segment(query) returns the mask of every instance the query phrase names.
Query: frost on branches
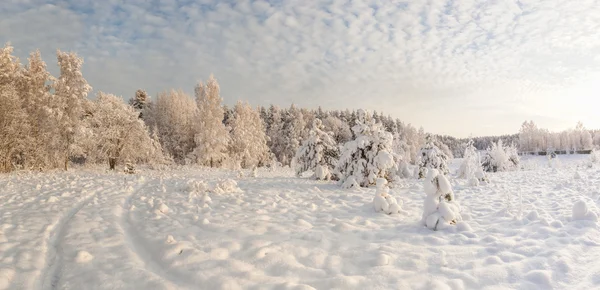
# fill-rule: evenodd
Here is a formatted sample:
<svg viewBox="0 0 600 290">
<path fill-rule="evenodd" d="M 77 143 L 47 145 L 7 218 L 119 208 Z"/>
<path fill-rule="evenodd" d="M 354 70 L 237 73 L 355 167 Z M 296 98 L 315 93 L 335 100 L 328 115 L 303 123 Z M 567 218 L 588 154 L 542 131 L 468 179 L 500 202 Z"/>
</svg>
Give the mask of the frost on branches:
<svg viewBox="0 0 600 290">
<path fill-rule="evenodd" d="M 449 173 L 448 164 L 447 166 L 448 157 L 441 149 L 434 144 L 435 140 L 431 135 L 427 135 L 425 145 L 421 150 L 419 155 L 420 155 L 419 167 L 418 178 L 420 179 L 425 177 L 428 170 L 435 169 L 440 173 L 445 175 Z"/>
<path fill-rule="evenodd" d="M 466 147 L 463 157 L 463 161 L 458 170 L 457 175 L 458 178 L 468 179 L 471 185 L 477 185 L 481 182 L 485 182 L 487 181 L 480 161 L 480 157 L 476 149 L 473 144 L 473 140 L 469 140 Z"/>
<path fill-rule="evenodd" d="M 389 194 L 389 188 L 387 185 L 387 180 L 383 178 L 377 178 L 377 187 L 375 196 L 373 200 L 373 204 L 375 211 L 384 213 L 389 214 L 394 214 L 399 213 L 401 209 L 402 201 L 400 201 L 400 205 L 395 198 Z"/>
<path fill-rule="evenodd" d="M 136 163 L 140 162 L 151 163 L 162 159 L 162 150 L 157 148 L 146 127 L 141 119 L 139 119 L 139 114 L 133 107 L 129 106 L 123 102 L 122 98 L 109 94 L 99 92 L 96 100 L 90 107 L 88 114 L 84 120 L 86 129 L 81 138 L 84 150 L 86 151 L 88 160 L 99 162 L 108 162 L 110 170 L 114 170 L 118 163 L 125 164 L 128 162 Z"/>
<path fill-rule="evenodd" d="M 335 168 L 339 154 L 339 149 L 335 141 L 329 133 L 323 131 L 323 126 L 320 119 L 315 119 L 313 122 L 313 126 L 309 133 L 309 137 L 305 140 L 303 142 L 296 153 L 295 158 L 296 172 L 298 176 L 307 171 L 313 171 L 314 173 L 313 178 L 320 180 L 336 179 L 331 173 Z"/>
<path fill-rule="evenodd" d="M 443 174 L 439 174 L 435 168 L 428 170 L 424 185 L 424 189 L 427 195 L 425 199 L 423 207 L 422 224 L 428 228 L 433 230 L 442 229 L 450 225 L 453 225 L 462 220 L 460 213 L 460 207 L 456 201 L 449 181 Z"/>
<path fill-rule="evenodd" d="M 363 110 L 359 110 L 357 114 L 356 124 L 352 129 L 355 135 L 355 139 L 346 143 L 342 149 L 341 155 L 336 167 L 336 173 L 343 184 L 348 184 L 347 179 L 352 178 L 358 184 L 363 187 L 375 184 L 376 178 L 384 178 L 390 181 L 395 177 L 394 175 L 397 170 L 396 159 L 392 152 L 392 144 L 393 138 L 391 133 L 385 131 L 381 123 L 376 122 Z"/>
<path fill-rule="evenodd" d="M 496 143 L 492 143 L 492 147 L 488 148 L 486 153 L 483 157 L 482 162 L 483 169 L 487 172 L 498 172 L 516 170 L 519 168 L 520 161 L 517 150 L 515 146 L 507 146 L 503 145 L 502 141 L 500 140 Z"/>
<path fill-rule="evenodd" d="M 248 103 L 239 101 L 234 107 L 234 116 L 231 122 L 231 137 L 230 148 L 231 158 L 242 168 L 250 168 L 260 166 L 264 166 L 268 163 L 270 154 L 265 133 L 264 125 L 258 111 L 253 109 Z"/>
<path fill-rule="evenodd" d="M 223 99 L 220 96 L 220 86 L 212 74 L 206 84 L 206 85 L 201 82 L 195 87 L 195 93 L 197 109 L 195 116 L 195 130 L 194 141 L 195 147 L 190 156 L 197 163 L 201 165 L 213 167 L 220 166 L 227 157 L 228 145 L 230 141 L 229 135 L 229 131 L 223 123 L 224 114 L 224 110 L 221 104 Z"/>
</svg>

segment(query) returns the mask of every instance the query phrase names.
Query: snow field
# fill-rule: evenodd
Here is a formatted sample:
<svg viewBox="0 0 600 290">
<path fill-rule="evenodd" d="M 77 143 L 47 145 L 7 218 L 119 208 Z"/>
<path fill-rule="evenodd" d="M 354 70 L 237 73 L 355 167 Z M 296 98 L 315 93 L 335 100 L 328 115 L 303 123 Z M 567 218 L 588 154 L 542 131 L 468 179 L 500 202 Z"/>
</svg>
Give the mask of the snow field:
<svg viewBox="0 0 600 290">
<path fill-rule="evenodd" d="M 0 176 L 0 289 L 592 289 L 600 287 L 600 232 L 595 220 L 575 218 L 599 213 L 600 169 L 583 166 L 581 157 L 561 158 L 561 168 L 552 168 L 539 157 L 525 159 L 528 170 L 490 174 L 490 185 L 470 186 L 467 180 L 449 178 L 456 200 L 461 204 L 463 221 L 438 231 L 429 230 L 421 224 L 425 195 L 422 180 L 405 179 L 402 186 L 393 187 L 389 192 L 403 205 L 400 214 L 387 215 L 376 212 L 372 206 L 376 188 L 344 190 L 334 183 L 295 178 L 293 171 L 269 172 L 260 168 L 258 177 L 238 177 L 236 172 L 192 168 L 162 172 L 141 170 L 137 175 L 103 174 L 90 171 L 61 173 Z M 231 178 L 238 185 L 218 192 L 191 192 L 190 188 L 211 188 Z M 206 186 L 190 186 L 190 180 L 204 182 Z M 583 178 L 573 179 L 576 171 Z M 455 159 L 451 167 L 461 162 Z"/>
</svg>

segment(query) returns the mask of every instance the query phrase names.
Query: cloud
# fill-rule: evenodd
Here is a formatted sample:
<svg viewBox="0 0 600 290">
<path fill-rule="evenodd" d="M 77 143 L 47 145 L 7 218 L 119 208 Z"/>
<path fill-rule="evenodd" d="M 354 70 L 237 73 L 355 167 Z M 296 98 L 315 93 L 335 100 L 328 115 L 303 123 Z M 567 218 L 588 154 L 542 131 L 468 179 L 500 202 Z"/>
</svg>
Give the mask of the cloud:
<svg viewBox="0 0 600 290">
<path fill-rule="evenodd" d="M 335 108 L 366 108 L 387 113 L 431 131 L 462 136 L 515 132 L 523 120 L 539 118 L 541 126 L 560 129 L 573 124 L 573 114 L 590 124 L 586 126 L 600 128 L 600 123 L 582 103 L 597 102 L 591 96 L 600 89 L 600 35 L 600 3 L 592 0 L 572 1 L 485 1 L 344 1 L 340 0 L 232 1 L 202 0 L 120 1 L 56 1 L 49 5 L 40 0 L 19 1 L 10 0 L 0 8 L 0 42 L 11 41 L 22 59 L 34 48 L 40 48 L 47 63 L 53 63 L 54 49 L 75 50 L 85 58 L 84 74 L 95 89 L 116 93 L 128 99 L 139 86 L 153 94 L 171 88 L 182 88 L 191 93 L 194 83 L 214 72 L 221 84 L 223 97 L 229 104 L 244 98 L 256 105 L 273 103 L 287 107 L 293 102 L 301 106 Z M 577 94 L 578 103 L 557 104 L 571 94 Z"/>
</svg>

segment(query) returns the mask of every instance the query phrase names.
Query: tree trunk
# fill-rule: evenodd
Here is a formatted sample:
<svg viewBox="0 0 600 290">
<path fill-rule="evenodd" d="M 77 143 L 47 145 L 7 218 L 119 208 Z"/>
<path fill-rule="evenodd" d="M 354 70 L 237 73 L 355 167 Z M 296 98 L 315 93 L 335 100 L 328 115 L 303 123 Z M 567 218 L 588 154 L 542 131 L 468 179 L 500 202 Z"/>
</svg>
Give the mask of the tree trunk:
<svg viewBox="0 0 600 290">
<path fill-rule="evenodd" d="M 108 159 L 109 165 L 110 170 L 115 170 L 116 165 L 117 161 L 117 159 L 115 158 L 110 158 Z"/>
<path fill-rule="evenodd" d="M 64 164 L 64 170 L 66 171 L 68 170 L 68 166 L 69 158 L 68 153 L 65 157 Z"/>
</svg>

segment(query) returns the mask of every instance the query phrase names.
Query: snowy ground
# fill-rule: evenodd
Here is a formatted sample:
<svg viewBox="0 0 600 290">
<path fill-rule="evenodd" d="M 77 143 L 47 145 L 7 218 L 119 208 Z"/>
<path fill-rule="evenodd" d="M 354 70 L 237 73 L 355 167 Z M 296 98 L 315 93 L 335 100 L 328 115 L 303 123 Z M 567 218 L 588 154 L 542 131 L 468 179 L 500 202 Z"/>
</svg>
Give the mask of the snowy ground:
<svg viewBox="0 0 600 290">
<path fill-rule="evenodd" d="M 600 194 L 600 168 L 588 168 L 584 165 L 586 156 L 566 156 L 552 169 L 543 157 L 533 157 L 523 161 L 526 171 L 492 174 L 490 186 L 467 187 L 465 181 L 452 179 L 457 199 L 461 204 L 466 221 L 449 230 L 431 231 L 419 225 L 424 197 L 422 181 L 408 180 L 390 192 L 404 202 L 402 214 L 389 216 L 374 212 L 371 203 L 375 189 L 345 191 L 333 184 L 295 178 L 289 171 L 269 172 L 259 170 L 259 177 L 239 177 L 233 172 L 183 169 L 165 172 L 143 171 L 134 176 L 101 173 L 88 170 L 64 173 L 0 175 L 0 289 L 379 289 L 600 289 L 600 235 L 598 223 L 590 221 L 571 221 L 573 203 L 583 199 L 597 214 Z M 212 193 L 207 197 L 188 193 L 188 180 L 205 180 L 209 185 L 226 178 L 236 179 L 242 192 Z M 582 179 L 574 179 L 576 170 Z"/>
</svg>

